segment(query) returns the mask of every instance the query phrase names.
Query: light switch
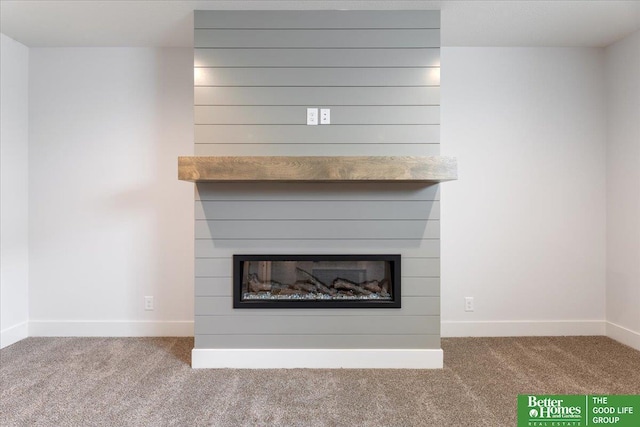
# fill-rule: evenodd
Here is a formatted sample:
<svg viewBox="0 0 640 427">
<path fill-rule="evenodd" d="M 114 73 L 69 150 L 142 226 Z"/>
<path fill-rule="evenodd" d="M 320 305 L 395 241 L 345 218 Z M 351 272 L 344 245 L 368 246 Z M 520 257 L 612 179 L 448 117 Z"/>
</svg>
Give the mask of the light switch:
<svg viewBox="0 0 640 427">
<path fill-rule="evenodd" d="M 326 108 L 322 108 L 321 110 L 320 108 L 320 124 L 330 124 L 330 109 Z"/>
<path fill-rule="evenodd" d="M 316 108 L 307 108 L 307 125 L 318 125 L 318 109 Z"/>
</svg>

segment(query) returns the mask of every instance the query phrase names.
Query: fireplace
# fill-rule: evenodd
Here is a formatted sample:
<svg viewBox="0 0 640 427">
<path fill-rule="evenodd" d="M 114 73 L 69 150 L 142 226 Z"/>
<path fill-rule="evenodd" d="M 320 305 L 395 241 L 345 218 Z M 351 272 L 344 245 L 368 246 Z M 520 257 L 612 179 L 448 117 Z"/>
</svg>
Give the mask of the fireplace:
<svg viewBox="0 0 640 427">
<path fill-rule="evenodd" d="M 194 153 L 178 160 L 178 178 L 195 183 L 195 237 L 194 368 L 410 368 L 443 367 L 440 340 L 440 182 L 456 179 L 456 159 L 440 156 L 440 11 L 326 11 L 194 11 Z M 306 127 L 307 108 L 332 108 L 332 122 Z"/>
<path fill-rule="evenodd" d="M 401 308 L 400 279 L 400 255 L 233 255 L 233 282 L 234 308 Z"/>
</svg>

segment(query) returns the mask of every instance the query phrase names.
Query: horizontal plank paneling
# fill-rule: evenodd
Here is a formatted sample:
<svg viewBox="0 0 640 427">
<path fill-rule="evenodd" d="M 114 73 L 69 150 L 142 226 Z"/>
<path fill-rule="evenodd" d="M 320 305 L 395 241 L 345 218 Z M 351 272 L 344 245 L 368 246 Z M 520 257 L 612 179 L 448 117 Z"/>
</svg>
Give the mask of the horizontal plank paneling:
<svg viewBox="0 0 640 427">
<path fill-rule="evenodd" d="M 327 221 L 293 221 L 289 220 L 267 221 L 213 221 L 195 220 L 195 238 L 232 239 L 363 239 L 410 239 L 439 238 L 440 232 L 440 225 L 438 221 Z"/>
<path fill-rule="evenodd" d="M 394 309 L 388 309 L 389 313 L 385 316 L 367 315 L 368 309 L 353 309 L 350 315 L 335 315 L 329 316 L 315 315 L 309 310 L 303 315 L 270 316 L 264 315 L 239 315 L 235 314 L 231 316 L 196 316 L 195 329 L 195 334 L 206 334 L 210 335 L 225 334 L 320 334 L 350 335 L 355 334 L 434 334 L 439 333 L 440 327 L 439 316 L 393 316 Z"/>
<path fill-rule="evenodd" d="M 321 106 L 326 109 L 338 105 L 440 105 L 440 89 L 437 85 L 433 87 L 198 87 L 194 88 L 194 105 L 258 105 Z"/>
<path fill-rule="evenodd" d="M 231 297 L 233 288 L 233 280 L 231 276 L 227 277 L 215 277 L 199 278 L 196 276 L 194 286 L 195 297 L 214 296 Z"/>
<path fill-rule="evenodd" d="M 229 144 L 195 144 L 194 155 L 199 156 L 285 156 L 357 156 L 364 152 L 372 156 L 436 156 L 440 154 L 440 144 L 318 144 L 243 144 L 231 143 Z"/>
<path fill-rule="evenodd" d="M 232 276 L 232 258 L 195 258 L 195 278 L 204 277 L 228 277 Z"/>
<path fill-rule="evenodd" d="M 415 48 L 440 47 L 440 29 L 349 29 L 345 30 L 339 29 L 324 30 L 304 29 L 289 30 L 271 29 L 195 29 L 194 36 L 194 48 L 201 48 Z"/>
<path fill-rule="evenodd" d="M 286 309 L 243 309 L 241 310 L 233 309 L 233 304 L 232 297 L 208 297 L 203 296 L 195 298 L 194 312 L 196 316 L 254 316 L 258 315 L 263 316 L 303 316 L 306 314 L 310 314 L 314 316 L 331 316 L 352 315 L 355 309 L 314 309 L 310 313 L 309 309 L 298 309 L 294 308 Z M 357 310 L 362 314 L 369 316 L 384 316 L 389 314 L 389 310 L 393 310 L 392 316 L 427 316 L 440 314 L 440 297 L 402 297 L 402 308 L 396 309 L 372 308 L 367 308 L 364 314 L 361 309 Z"/>
<path fill-rule="evenodd" d="M 396 86 L 401 87 L 436 86 L 440 84 L 440 68 L 435 68 L 196 68 L 194 74 L 194 85 L 199 86 L 271 86 L 284 87 L 307 86 L 335 87 L 346 86 L 351 87 L 374 86 Z"/>
<path fill-rule="evenodd" d="M 321 348 L 326 349 L 355 349 L 362 348 L 399 349 L 440 348 L 440 335 L 435 333 L 430 335 L 423 334 L 407 335 L 394 334 L 390 335 L 336 335 L 332 334 L 320 335 L 309 335 L 305 334 L 297 335 L 267 334 L 253 335 L 195 335 L 195 348 L 219 348 L 223 349 L 236 348 L 274 348 L 307 349 Z"/>
<path fill-rule="evenodd" d="M 195 106 L 194 111 L 195 124 L 306 124 L 306 108 L 297 106 L 274 106 L 270 107 L 258 106 Z M 438 124 L 440 117 L 439 106 L 360 106 L 356 107 L 344 106 L 331 107 L 331 125 L 376 124 Z"/>
<path fill-rule="evenodd" d="M 440 348 L 440 222 L 439 186 L 411 183 L 254 183 L 204 183 L 195 185 L 195 274 L 220 277 L 195 277 L 195 348 Z M 195 121 L 194 135 L 196 156 L 439 156 L 440 52 L 439 11 L 271 11 L 195 11 L 194 89 Z M 402 255 L 402 309 L 232 310 L 232 255 L 255 254 L 294 254 L 385 253 Z M 332 125 L 306 126 L 306 107 L 331 108 Z"/>
<path fill-rule="evenodd" d="M 440 12 L 431 10 L 390 11 L 372 10 L 345 11 L 329 10 L 299 11 L 287 10 L 269 11 L 262 10 L 258 11 L 195 11 L 194 16 L 194 28 L 242 28 L 246 29 L 273 28 L 370 28 L 440 28 Z"/>
<path fill-rule="evenodd" d="M 404 253 L 405 250 L 419 250 L 425 246 L 425 242 L 431 241 L 435 239 L 373 239 L 369 238 L 361 239 L 289 239 L 285 238 L 273 239 L 226 239 L 218 238 L 213 242 L 216 248 L 225 249 L 235 248 L 238 252 L 247 254 L 256 252 L 250 248 L 261 248 L 266 251 L 275 252 L 283 252 L 282 248 L 296 248 L 297 251 L 302 251 L 318 253 L 321 251 L 331 251 L 334 253 L 342 252 L 345 247 L 356 249 L 360 252 L 367 248 L 381 248 L 375 253 L 387 252 L 386 248 L 401 248 L 402 250 L 394 250 L 393 253 Z"/>
<path fill-rule="evenodd" d="M 195 125 L 194 130 L 196 143 L 209 143 L 213 142 L 230 143 L 294 143 L 301 144 L 324 143 L 383 143 L 387 144 L 402 143 L 439 143 L 440 139 L 440 125 L 350 125 L 334 126 L 330 125 L 308 126 L 304 124 L 294 125 Z"/>
<path fill-rule="evenodd" d="M 440 50 L 436 48 L 390 49 L 324 49 L 320 48 L 310 49 L 252 49 L 248 48 L 240 49 L 226 49 L 207 48 L 194 50 L 194 67 L 201 67 L 440 67 Z"/>
<path fill-rule="evenodd" d="M 384 252 L 390 254 L 402 254 L 402 256 L 415 258 L 424 257 L 436 258 L 440 256 L 440 240 L 422 240 L 418 241 L 394 240 L 375 241 L 369 240 L 350 240 L 347 245 L 344 240 L 246 240 L 229 242 L 233 247 L 223 245 L 221 240 L 197 239 L 195 243 L 195 258 L 229 258 L 236 254 L 332 254 L 339 253 L 378 254 Z M 245 241 L 250 243 L 244 245 Z"/>
<path fill-rule="evenodd" d="M 401 283 L 403 297 L 438 297 L 440 294 L 440 278 L 407 277 L 403 277 Z M 195 278 L 195 296 L 211 296 L 232 297 L 232 276 L 227 277 L 217 277 Z M 355 253 L 352 251 L 345 251 L 345 253 Z"/>
<path fill-rule="evenodd" d="M 330 183 L 278 183 L 259 182 L 255 183 L 200 183 L 196 185 L 195 200 L 202 200 L 329 200 L 385 200 L 389 201 L 400 200 L 440 200 L 439 184 L 405 183 L 342 183 L 338 185 Z"/>
<path fill-rule="evenodd" d="M 414 258 L 402 257 L 402 277 L 440 277 L 440 258 Z"/>
<path fill-rule="evenodd" d="M 402 273 L 402 277 L 438 277 L 440 273 L 440 258 L 411 258 L 403 257 L 401 261 Z M 228 277 L 232 275 L 232 258 L 195 258 L 195 277 Z"/>
<path fill-rule="evenodd" d="M 195 219 L 202 219 L 217 220 L 282 219 L 284 214 L 289 219 L 325 220 L 340 219 L 358 219 L 362 220 L 383 219 L 410 219 L 423 220 L 424 218 L 439 219 L 440 209 L 440 203 L 431 201 L 399 201 L 395 202 L 383 201 L 269 201 L 262 202 L 258 205 L 252 201 L 205 201 L 195 203 Z"/>
<path fill-rule="evenodd" d="M 401 282 L 402 290 L 402 295 L 407 298 L 412 297 L 428 296 L 439 297 L 440 295 L 440 277 L 404 277 Z"/>
</svg>

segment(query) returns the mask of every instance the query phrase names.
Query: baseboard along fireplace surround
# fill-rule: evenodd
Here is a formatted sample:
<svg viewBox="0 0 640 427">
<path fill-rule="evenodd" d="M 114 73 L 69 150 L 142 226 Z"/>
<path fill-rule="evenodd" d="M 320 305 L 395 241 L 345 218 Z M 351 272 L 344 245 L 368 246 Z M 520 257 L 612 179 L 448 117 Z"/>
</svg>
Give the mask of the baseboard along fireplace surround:
<svg viewBox="0 0 640 427">
<path fill-rule="evenodd" d="M 195 133 L 194 156 L 178 158 L 178 179 L 195 183 L 195 343 L 191 358 L 193 368 L 442 368 L 443 356 L 440 341 L 440 182 L 457 179 L 456 158 L 439 156 L 440 11 L 196 11 L 194 15 L 194 93 Z M 325 117 L 319 125 L 307 125 L 307 108 L 330 109 L 331 118 Z"/>
</svg>

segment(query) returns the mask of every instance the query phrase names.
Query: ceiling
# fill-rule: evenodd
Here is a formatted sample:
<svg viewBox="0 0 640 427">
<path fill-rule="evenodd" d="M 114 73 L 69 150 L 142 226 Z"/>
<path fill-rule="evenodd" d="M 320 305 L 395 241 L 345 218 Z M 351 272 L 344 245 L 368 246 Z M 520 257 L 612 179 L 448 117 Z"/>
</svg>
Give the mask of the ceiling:
<svg viewBox="0 0 640 427">
<path fill-rule="evenodd" d="M 30 47 L 69 46 L 193 47 L 193 10 L 261 10 L 366 9 L 381 10 L 404 9 L 441 9 L 442 34 L 442 46 L 571 46 L 600 47 L 609 45 L 640 28 L 640 0 L 619 1 L 615 0 L 531 0 L 527 1 L 511 0 L 491 1 L 363 0 L 127 0 L 0 0 L 0 32 Z"/>
</svg>

